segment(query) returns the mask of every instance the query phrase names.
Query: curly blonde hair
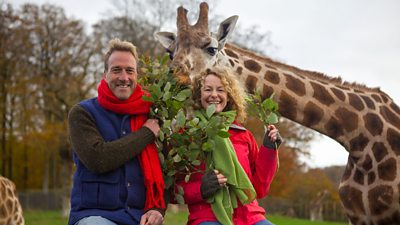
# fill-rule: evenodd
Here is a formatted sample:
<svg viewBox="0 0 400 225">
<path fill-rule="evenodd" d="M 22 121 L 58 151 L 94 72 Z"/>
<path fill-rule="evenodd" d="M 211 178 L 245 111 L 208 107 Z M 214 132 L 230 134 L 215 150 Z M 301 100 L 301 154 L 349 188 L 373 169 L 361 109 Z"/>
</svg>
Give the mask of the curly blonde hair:
<svg viewBox="0 0 400 225">
<path fill-rule="evenodd" d="M 193 92 L 194 108 L 198 109 L 202 108 L 201 101 L 201 88 L 203 87 L 204 81 L 207 76 L 211 74 L 216 76 L 221 79 L 222 84 L 227 92 L 228 97 L 228 101 L 226 106 L 223 111 L 235 110 L 237 114 L 235 120 L 241 123 L 245 121 L 247 116 L 246 109 L 246 93 L 244 89 L 237 79 L 233 74 L 229 68 L 223 67 L 213 67 L 212 69 L 208 69 L 196 75 L 193 80 Z"/>
</svg>

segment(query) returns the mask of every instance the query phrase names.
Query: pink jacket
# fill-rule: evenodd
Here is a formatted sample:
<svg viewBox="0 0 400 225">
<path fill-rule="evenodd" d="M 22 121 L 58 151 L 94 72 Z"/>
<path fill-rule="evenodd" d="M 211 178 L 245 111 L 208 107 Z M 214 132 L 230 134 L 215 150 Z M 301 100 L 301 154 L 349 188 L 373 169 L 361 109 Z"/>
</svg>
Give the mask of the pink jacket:
<svg viewBox="0 0 400 225">
<path fill-rule="evenodd" d="M 255 188 L 257 194 L 257 198 L 262 198 L 266 196 L 268 192 L 277 167 L 277 151 L 263 146 L 259 149 L 253 135 L 247 130 L 239 125 L 234 124 L 229 128 L 230 138 L 233 145 L 239 161 L 244 170 Z M 202 173 L 196 173 L 191 175 L 189 182 L 179 181 L 178 184 L 182 186 L 184 190 L 184 198 L 189 210 L 189 219 L 187 224 L 192 225 L 196 225 L 202 222 L 209 221 L 217 221 L 217 220 L 212 211 L 211 207 L 202 197 L 200 191 Z M 254 201 L 246 205 L 239 205 L 239 207 L 234 210 L 233 219 L 233 223 L 237 225 L 248 225 L 256 223 L 264 219 L 265 210 L 259 206 L 257 200 Z M 203 162 L 199 168 L 204 170 L 205 166 Z"/>
</svg>

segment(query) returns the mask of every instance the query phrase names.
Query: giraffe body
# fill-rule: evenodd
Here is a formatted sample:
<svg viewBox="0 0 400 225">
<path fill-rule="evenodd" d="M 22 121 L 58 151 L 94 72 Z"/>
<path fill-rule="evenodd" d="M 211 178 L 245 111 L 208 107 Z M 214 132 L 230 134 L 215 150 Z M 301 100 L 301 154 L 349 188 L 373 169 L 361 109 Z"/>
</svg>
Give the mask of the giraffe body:
<svg viewBox="0 0 400 225">
<path fill-rule="evenodd" d="M 400 174 L 400 109 L 388 95 L 378 89 L 352 83 L 344 82 L 339 78 L 332 78 L 319 73 L 304 70 L 275 61 L 271 59 L 240 48 L 234 45 L 225 43 L 231 32 L 237 20 L 237 16 L 231 17 L 221 23 L 217 33 L 211 34 L 208 30 L 208 7 L 207 3 L 201 3 L 199 19 L 195 25 L 187 24 L 186 11 L 183 7 L 178 8 L 177 26 L 178 30 L 177 35 L 166 32 L 157 33 L 156 37 L 171 55 L 173 59 L 171 65 L 179 69 L 181 73 L 191 75 L 217 64 L 227 64 L 252 93 L 256 88 L 267 98 L 274 92 L 282 116 L 330 137 L 342 145 L 349 153 L 348 163 L 339 188 L 339 194 L 346 214 L 353 225 L 392 224 L 400 224 L 400 206 L 399 202 Z"/>
<path fill-rule="evenodd" d="M 21 206 L 19 202 L 16 190 L 15 184 L 10 180 L 4 177 L 0 176 L 0 225 L 24 225 L 24 220 Z"/>
</svg>

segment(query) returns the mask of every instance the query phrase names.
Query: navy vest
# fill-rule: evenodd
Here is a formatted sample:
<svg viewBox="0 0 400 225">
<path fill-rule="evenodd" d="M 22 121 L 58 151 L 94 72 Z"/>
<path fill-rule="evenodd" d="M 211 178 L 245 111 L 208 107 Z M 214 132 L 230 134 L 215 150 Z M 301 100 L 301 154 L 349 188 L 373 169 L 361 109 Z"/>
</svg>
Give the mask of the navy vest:
<svg viewBox="0 0 400 225">
<path fill-rule="evenodd" d="M 73 159 L 76 166 L 76 171 L 73 178 L 73 186 L 71 194 L 71 209 L 69 221 L 69 225 L 74 224 L 82 218 L 90 216 L 101 216 L 120 224 L 134 225 L 139 224 L 140 218 L 144 212 L 145 196 L 146 190 L 144 186 L 143 175 L 137 157 L 129 161 L 118 169 L 101 174 L 96 174 L 88 170 L 79 159 L 75 152 L 73 152 Z M 96 97 L 79 103 L 82 106 L 87 110 L 95 121 L 98 129 L 106 142 L 112 141 L 120 138 L 130 133 L 131 131 L 129 115 L 120 115 L 104 109 L 99 104 Z M 110 157 L 113 157 L 111 152 Z"/>
</svg>

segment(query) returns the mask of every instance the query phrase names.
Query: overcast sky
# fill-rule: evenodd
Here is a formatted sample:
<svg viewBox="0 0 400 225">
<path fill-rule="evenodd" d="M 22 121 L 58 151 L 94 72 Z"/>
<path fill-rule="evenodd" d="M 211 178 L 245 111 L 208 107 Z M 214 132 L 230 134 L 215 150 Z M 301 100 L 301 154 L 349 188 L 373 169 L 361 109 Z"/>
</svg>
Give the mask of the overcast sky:
<svg viewBox="0 0 400 225">
<path fill-rule="evenodd" d="M 272 35 L 272 41 L 275 47 L 269 55 L 281 60 L 287 64 L 300 68 L 320 72 L 333 77 L 340 76 L 346 81 L 364 84 L 370 87 L 379 87 L 390 96 L 399 106 L 400 102 L 400 33 L 400 1 L 395 0 L 266 0 L 221 0 L 215 10 L 217 14 L 226 16 L 239 15 L 239 24 L 243 27 L 254 25 L 258 25 L 263 32 L 270 31 Z M 66 11 L 66 15 L 86 21 L 89 25 L 98 21 L 108 9 L 112 8 L 110 0 L 29 0 L 29 2 L 40 4 L 47 2 L 62 6 Z M 324 137 L 312 143 L 311 158 L 306 160 L 311 167 L 320 167 L 332 165 L 346 165 L 348 153 L 340 145 L 326 137 Z M 17 6 L 28 1 L 22 0 L 5 0 Z M 215 31 L 216 27 L 209 30 Z"/>
</svg>

